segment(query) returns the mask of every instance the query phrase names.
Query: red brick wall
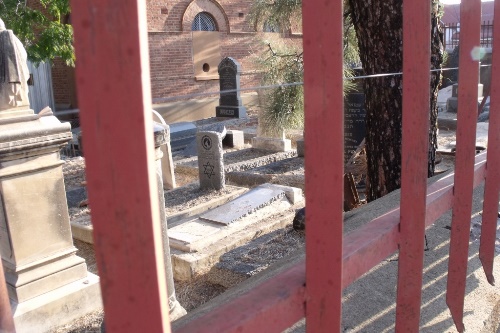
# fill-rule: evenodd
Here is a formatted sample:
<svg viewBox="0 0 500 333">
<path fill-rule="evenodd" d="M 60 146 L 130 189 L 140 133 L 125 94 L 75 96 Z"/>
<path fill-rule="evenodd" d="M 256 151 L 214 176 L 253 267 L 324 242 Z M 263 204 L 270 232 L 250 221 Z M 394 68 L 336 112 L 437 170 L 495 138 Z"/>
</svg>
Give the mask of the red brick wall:
<svg viewBox="0 0 500 333">
<path fill-rule="evenodd" d="M 188 0 L 168 1 L 150 0 L 147 2 L 148 8 L 148 21 L 152 90 L 153 98 L 179 96 L 196 93 L 213 92 L 219 89 L 219 80 L 201 81 L 196 81 L 194 75 L 191 40 L 191 23 L 196 14 L 204 11 L 210 13 L 216 21 L 221 35 L 221 43 L 220 47 L 221 57 L 232 57 L 239 61 L 242 67 L 241 88 L 259 86 L 259 77 L 253 61 L 254 54 L 265 48 L 261 42 L 262 37 L 257 35 L 248 14 L 253 0 L 222 0 L 218 2 L 209 0 Z"/>
<path fill-rule="evenodd" d="M 158 0 L 147 0 L 147 11 L 152 93 L 153 98 L 180 96 L 196 93 L 215 92 L 219 89 L 219 80 L 195 81 L 193 62 L 191 24 L 193 19 L 199 12 L 206 11 L 214 17 L 221 35 L 221 43 L 220 47 L 221 57 L 233 57 L 242 65 L 241 88 L 259 86 L 259 76 L 252 60 L 254 54 L 265 47 L 261 42 L 262 37 L 257 36 L 248 14 L 253 0 L 222 0 L 218 2 L 209 0 L 176 0 L 172 1 Z M 68 78 L 65 74 L 66 70 L 63 63 L 56 60 L 52 71 L 55 97 L 56 103 L 69 103 L 71 99 L 69 90 Z"/>
<path fill-rule="evenodd" d="M 52 71 L 52 79 L 54 96 L 55 104 L 71 104 L 70 91 L 71 84 L 70 84 L 66 66 L 64 62 L 60 58 L 56 58 L 53 62 Z"/>
</svg>

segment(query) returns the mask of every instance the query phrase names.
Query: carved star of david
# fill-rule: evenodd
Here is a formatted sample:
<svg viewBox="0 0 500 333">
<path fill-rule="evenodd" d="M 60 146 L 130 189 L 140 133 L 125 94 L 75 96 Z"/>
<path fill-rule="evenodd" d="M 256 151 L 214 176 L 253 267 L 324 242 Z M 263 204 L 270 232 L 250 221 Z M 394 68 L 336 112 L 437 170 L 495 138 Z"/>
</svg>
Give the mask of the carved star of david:
<svg viewBox="0 0 500 333">
<path fill-rule="evenodd" d="M 208 162 L 204 165 L 203 164 L 204 170 L 204 174 L 208 176 L 209 180 L 211 177 L 212 176 L 216 174 L 213 172 L 214 168 L 215 167 Z"/>
</svg>

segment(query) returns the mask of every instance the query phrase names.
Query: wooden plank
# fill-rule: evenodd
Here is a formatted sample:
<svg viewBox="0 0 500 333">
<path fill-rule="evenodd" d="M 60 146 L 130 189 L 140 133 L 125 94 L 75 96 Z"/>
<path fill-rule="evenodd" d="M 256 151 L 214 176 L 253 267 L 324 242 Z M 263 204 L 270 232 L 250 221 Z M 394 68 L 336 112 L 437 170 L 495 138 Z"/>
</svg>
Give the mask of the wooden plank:
<svg viewBox="0 0 500 333">
<path fill-rule="evenodd" d="M 305 157 L 306 207 L 306 219 L 308 223 L 306 237 L 307 332 L 339 332 L 341 325 L 342 260 L 343 168 L 343 144 L 344 140 L 343 113 L 343 1 L 303 1 L 304 86 L 305 110 L 305 143 L 307 152 Z"/>
<path fill-rule="evenodd" d="M 423 3 L 416 0 L 405 0 L 403 5 L 403 114 L 401 195 L 400 240 L 398 270 L 396 319 L 396 331 L 400 332 L 419 331 L 421 299 L 424 247 L 426 202 L 429 118 L 430 46 L 429 38 L 431 14 L 430 2 Z"/>
<path fill-rule="evenodd" d="M 500 82 L 496 80 L 500 75 L 500 24 L 493 25 L 493 46 L 492 63 L 490 93 L 490 107 L 487 156 L 488 161 L 487 166 L 487 173 L 486 177 L 480 243 L 479 256 L 486 276 L 489 283 L 493 285 L 495 281 L 493 274 L 493 265 L 495 253 L 496 230 L 497 226 L 500 185 L 500 114 L 499 110 L 500 102 Z M 500 1 L 496 1 L 494 5 L 494 13 L 500 18 Z"/>
<path fill-rule="evenodd" d="M 481 21 L 481 0 L 468 0 L 462 2 L 460 18 L 460 58 L 459 62 L 460 76 L 458 90 L 457 131 L 456 138 L 457 144 L 455 168 L 455 194 L 452 213 L 452 219 L 449 264 L 448 268 L 447 303 L 458 331 L 462 333 L 465 329 L 463 323 L 463 312 L 468 256 L 468 250 L 471 214 L 472 210 L 472 200 L 473 178 L 478 100 L 479 52 L 478 53 Z"/>
<path fill-rule="evenodd" d="M 148 47 L 147 36 L 145 2 L 138 0 L 80 0 L 72 2 L 72 14 L 77 62 L 76 73 L 82 131 L 85 150 L 87 184 L 94 231 L 94 243 L 104 305 L 107 332 L 169 332 L 168 309 L 165 275 L 164 271 L 159 213 L 154 164 L 153 129 L 152 125 Z"/>
</svg>

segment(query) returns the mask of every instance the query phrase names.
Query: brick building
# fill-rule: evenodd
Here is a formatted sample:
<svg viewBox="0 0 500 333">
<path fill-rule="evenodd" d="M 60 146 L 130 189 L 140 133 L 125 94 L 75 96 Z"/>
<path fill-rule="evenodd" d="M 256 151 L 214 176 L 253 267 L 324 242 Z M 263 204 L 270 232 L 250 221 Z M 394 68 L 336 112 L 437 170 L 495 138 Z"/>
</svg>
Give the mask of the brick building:
<svg viewBox="0 0 500 333">
<path fill-rule="evenodd" d="M 219 91 L 219 84 L 217 66 L 221 59 L 227 56 L 233 57 L 240 62 L 242 67 L 241 88 L 259 85 L 259 74 L 252 59 L 263 47 L 261 41 L 266 37 L 262 27 L 256 27 L 250 22 L 249 11 L 253 0 L 176 0 L 172 1 L 158 0 L 147 0 L 147 12 L 152 92 L 153 98 L 179 96 L 195 93 Z M 56 61 L 52 74 L 56 104 L 73 108 L 78 107 L 74 92 L 74 77 L 73 70 Z M 289 31 L 279 37 L 301 43 L 302 33 Z"/>
</svg>

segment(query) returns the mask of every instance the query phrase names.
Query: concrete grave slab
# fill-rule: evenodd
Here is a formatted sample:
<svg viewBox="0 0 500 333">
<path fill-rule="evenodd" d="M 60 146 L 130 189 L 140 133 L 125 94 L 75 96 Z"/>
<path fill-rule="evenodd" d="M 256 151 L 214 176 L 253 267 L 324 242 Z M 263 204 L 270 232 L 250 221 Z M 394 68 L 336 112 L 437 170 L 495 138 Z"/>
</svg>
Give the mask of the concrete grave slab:
<svg viewBox="0 0 500 333">
<path fill-rule="evenodd" d="M 232 223 L 241 218 L 257 210 L 262 207 L 269 205 L 270 203 L 283 197 L 286 193 L 281 189 L 268 184 L 266 184 L 253 189 L 236 199 L 230 202 L 211 210 L 206 213 L 201 215 L 200 218 L 204 220 L 220 223 L 227 225 Z"/>
<path fill-rule="evenodd" d="M 260 185 L 257 191 L 253 192 L 252 196 L 260 197 L 263 192 L 268 203 L 256 204 L 252 212 L 246 211 L 245 215 L 236 222 L 228 224 L 210 221 L 200 217 L 179 223 L 168 230 L 174 269 L 174 277 L 178 280 L 188 280 L 200 274 L 207 272 L 217 262 L 220 255 L 258 236 L 270 232 L 291 222 L 295 212 L 295 206 L 289 201 L 288 196 L 292 197 L 296 202 L 300 202 L 301 191 L 289 187 L 270 184 Z M 214 209 L 219 215 L 227 215 L 227 211 L 231 205 L 226 204 L 222 210 Z M 260 199 L 251 198 L 250 202 L 255 203 Z M 241 197 L 247 196 L 253 191 L 250 191 Z M 237 201 L 242 197 L 233 200 Z"/>
</svg>

